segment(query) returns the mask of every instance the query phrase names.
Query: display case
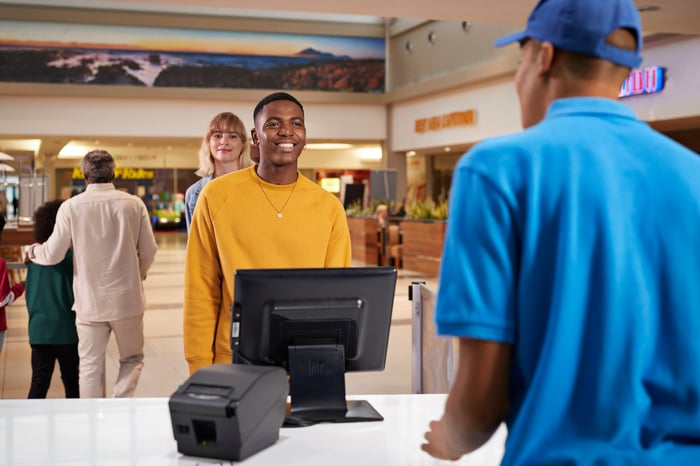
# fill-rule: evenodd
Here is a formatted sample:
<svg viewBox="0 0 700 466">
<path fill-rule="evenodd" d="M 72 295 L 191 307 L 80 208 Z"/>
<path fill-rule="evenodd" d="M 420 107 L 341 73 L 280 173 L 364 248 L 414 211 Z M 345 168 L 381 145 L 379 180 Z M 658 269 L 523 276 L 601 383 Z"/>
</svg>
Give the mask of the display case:
<svg viewBox="0 0 700 466">
<path fill-rule="evenodd" d="M 5 215 L 6 221 L 0 245 L 5 246 L 20 246 L 33 243 L 33 212 L 47 200 L 47 181 L 45 176 L 33 174 L 25 176 L 3 176 L 0 180 L 0 212 Z"/>
</svg>

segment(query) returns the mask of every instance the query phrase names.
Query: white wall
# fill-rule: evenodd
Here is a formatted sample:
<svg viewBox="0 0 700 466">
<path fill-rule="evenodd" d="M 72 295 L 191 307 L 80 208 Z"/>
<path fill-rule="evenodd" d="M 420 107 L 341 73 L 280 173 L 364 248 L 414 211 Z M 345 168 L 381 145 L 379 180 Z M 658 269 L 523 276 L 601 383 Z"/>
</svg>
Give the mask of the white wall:
<svg viewBox="0 0 700 466">
<path fill-rule="evenodd" d="M 490 136 L 521 130 L 519 103 L 512 81 L 508 79 L 490 85 L 479 86 L 442 95 L 432 98 L 416 99 L 412 101 L 394 105 L 390 113 L 393 120 L 391 138 L 393 151 L 401 151 L 475 142 Z M 476 110 L 476 124 L 472 126 L 463 126 L 420 133 L 415 133 L 415 121 L 418 119 L 447 114 L 453 112 L 471 110 Z"/>
<path fill-rule="evenodd" d="M 200 137 L 212 115 L 227 109 L 241 115 L 248 126 L 252 121 L 253 101 L 124 98 L 119 97 L 31 96 L 2 95 L 0 99 L 0 126 L 3 134 L 26 135 L 34 134 L 92 136 Z M 401 151 L 475 142 L 491 136 L 520 130 L 519 106 L 512 79 L 503 80 L 397 103 L 392 106 L 389 115 L 392 120 L 390 139 L 392 150 Z M 634 109 L 641 119 L 651 121 L 700 115 L 700 93 L 697 86 L 700 73 L 700 37 L 644 50 L 644 66 L 658 65 L 668 69 L 666 88 L 659 94 L 630 97 L 622 100 Z M 331 139 L 353 141 L 384 141 L 387 137 L 387 111 L 384 105 L 321 103 L 305 104 L 309 139 Z M 418 133 L 414 132 L 416 119 L 470 109 L 477 110 L 476 125 Z"/>
<path fill-rule="evenodd" d="M 252 125 L 252 111 L 257 101 L 249 102 L 222 100 L 151 99 L 114 97 L 14 96 L 0 96 L 0 126 L 4 134 L 28 135 L 37 134 L 62 136 L 165 137 L 190 137 L 201 138 L 211 118 L 219 112 L 230 111 L 240 116 L 249 129 Z M 382 141 L 386 139 L 386 109 L 383 104 L 371 105 L 361 105 L 314 103 L 306 104 L 302 101 L 305 111 L 308 139 L 339 139 L 343 140 Z"/>
<path fill-rule="evenodd" d="M 477 86 L 425 98 L 418 98 L 394 105 L 390 113 L 393 122 L 391 138 L 393 151 L 415 150 L 476 142 L 487 137 L 521 130 L 519 103 L 512 79 L 505 79 L 494 83 Z M 700 93 L 698 85 L 700 81 L 700 37 L 647 49 L 643 52 L 644 58 L 641 68 L 655 65 L 667 68 L 668 75 L 665 89 L 658 94 L 629 97 L 621 100 L 636 112 L 639 118 L 645 121 L 654 121 L 681 118 L 700 115 Z M 415 132 L 415 120 L 470 109 L 476 110 L 477 117 L 475 126 L 465 126 L 420 133 Z"/>
<path fill-rule="evenodd" d="M 647 121 L 654 121 L 679 118 L 700 115 L 700 88 L 698 84 L 700 80 L 700 37 L 684 41 L 672 43 L 664 46 L 658 46 L 644 50 L 643 54 L 644 60 L 640 68 L 655 66 L 660 66 L 667 69 L 667 78 L 665 87 L 660 93 L 656 94 L 627 97 L 623 101 L 634 109 L 640 119 Z"/>
</svg>

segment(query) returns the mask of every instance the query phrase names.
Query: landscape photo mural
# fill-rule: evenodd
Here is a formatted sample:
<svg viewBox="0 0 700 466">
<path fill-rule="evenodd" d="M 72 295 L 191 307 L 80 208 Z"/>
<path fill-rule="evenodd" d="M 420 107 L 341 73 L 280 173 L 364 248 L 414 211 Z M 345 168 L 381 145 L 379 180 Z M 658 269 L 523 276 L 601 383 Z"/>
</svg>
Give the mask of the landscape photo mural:
<svg viewBox="0 0 700 466">
<path fill-rule="evenodd" d="M 185 29 L 132 27 L 17 21 L 0 21 L 0 82 L 86 84 L 133 86 L 253 89 L 279 89 L 371 93 L 385 92 L 385 38 L 265 33 Z"/>
</svg>

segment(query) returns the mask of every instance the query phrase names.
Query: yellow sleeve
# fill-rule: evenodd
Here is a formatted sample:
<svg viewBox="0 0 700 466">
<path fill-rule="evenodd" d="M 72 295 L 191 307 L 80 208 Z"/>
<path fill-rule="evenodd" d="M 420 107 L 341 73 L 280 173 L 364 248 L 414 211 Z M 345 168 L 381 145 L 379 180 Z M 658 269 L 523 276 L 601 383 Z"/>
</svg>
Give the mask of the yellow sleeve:
<svg viewBox="0 0 700 466">
<path fill-rule="evenodd" d="M 193 217 L 186 250 L 184 288 L 183 333 L 184 354 L 189 366 L 190 374 L 203 367 L 210 365 L 214 362 L 213 348 L 221 301 L 222 276 L 218 253 L 217 244 L 210 213 L 210 208 L 205 188 L 200 195 Z"/>
<path fill-rule="evenodd" d="M 352 263 L 352 255 L 350 235 L 346 213 L 338 201 L 338 207 L 335 211 L 330 240 L 328 244 L 325 267 L 349 267 Z"/>
</svg>

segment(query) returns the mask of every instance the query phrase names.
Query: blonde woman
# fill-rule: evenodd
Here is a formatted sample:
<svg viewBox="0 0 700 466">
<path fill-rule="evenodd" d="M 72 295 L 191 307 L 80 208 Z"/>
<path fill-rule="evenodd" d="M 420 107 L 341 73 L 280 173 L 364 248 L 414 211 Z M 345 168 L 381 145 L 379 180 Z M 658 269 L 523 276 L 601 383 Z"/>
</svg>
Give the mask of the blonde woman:
<svg viewBox="0 0 700 466">
<path fill-rule="evenodd" d="M 251 164 L 249 156 L 247 134 L 245 126 L 239 117 L 230 112 L 224 112 L 215 116 L 211 121 L 198 153 L 199 157 L 199 168 L 195 173 L 202 178 L 186 189 L 185 200 L 186 207 L 185 211 L 187 232 L 189 232 L 193 213 L 199 195 L 206 183 L 212 179 L 246 167 Z"/>
</svg>

